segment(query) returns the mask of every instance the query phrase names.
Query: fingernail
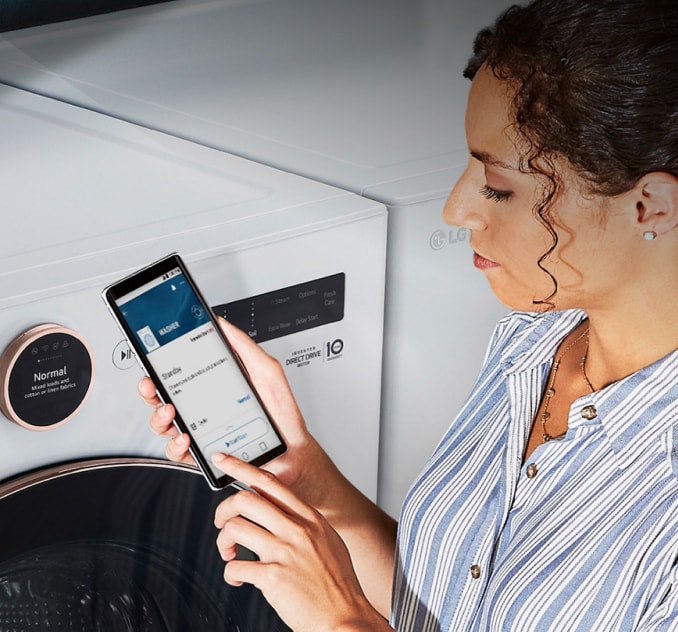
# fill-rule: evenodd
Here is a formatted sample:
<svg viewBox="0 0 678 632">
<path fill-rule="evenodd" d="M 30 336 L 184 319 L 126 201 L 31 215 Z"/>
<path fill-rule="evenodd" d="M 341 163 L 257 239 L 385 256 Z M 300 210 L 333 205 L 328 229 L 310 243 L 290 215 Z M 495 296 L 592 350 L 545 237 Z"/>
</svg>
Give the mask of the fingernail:
<svg viewBox="0 0 678 632">
<path fill-rule="evenodd" d="M 175 437 L 175 443 L 180 447 L 185 447 L 187 443 L 187 439 L 185 435 L 184 434 L 180 434 Z"/>
<path fill-rule="evenodd" d="M 222 453 L 216 453 L 212 455 L 211 459 L 214 464 L 218 464 L 224 462 L 226 459 L 226 455 Z"/>
</svg>

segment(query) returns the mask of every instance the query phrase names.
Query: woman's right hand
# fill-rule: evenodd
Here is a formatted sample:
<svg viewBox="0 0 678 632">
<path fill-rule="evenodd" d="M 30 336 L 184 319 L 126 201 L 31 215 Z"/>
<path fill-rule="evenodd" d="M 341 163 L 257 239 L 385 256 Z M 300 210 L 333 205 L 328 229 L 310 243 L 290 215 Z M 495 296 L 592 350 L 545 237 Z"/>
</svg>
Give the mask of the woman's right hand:
<svg viewBox="0 0 678 632">
<path fill-rule="evenodd" d="M 396 522 L 358 490 L 342 475 L 328 456 L 308 431 L 300 411 L 291 392 L 281 365 L 264 351 L 244 332 L 219 318 L 220 326 L 246 368 L 257 391 L 285 440 L 288 452 L 260 468 L 269 471 L 302 501 L 321 513 L 349 548 L 355 568 L 366 595 L 386 618 L 389 612 L 391 580 L 394 566 Z M 151 416 L 151 427 L 154 432 L 170 439 L 166 451 L 168 457 L 175 462 L 193 463 L 188 449 L 190 442 L 188 434 L 180 435 L 173 425 L 174 409 L 170 404 L 163 406 L 150 379 L 144 377 L 139 386 L 140 395 L 154 410 Z"/>
<path fill-rule="evenodd" d="M 219 325 L 246 368 L 257 391 L 285 440 L 288 449 L 285 454 L 264 466 L 309 503 L 313 503 L 315 495 L 311 489 L 303 489 L 304 471 L 320 460 L 325 461 L 327 457 L 308 431 L 280 364 L 263 350 L 244 332 L 220 317 Z M 175 411 L 171 404 L 163 405 L 150 378 L 145 377 L 139 382 L 139 392 L 143 400 L 154 409 L 149 420 L 153 433 L 170 438 L 166 448 L 166 455 L 171 461 L 195 464 L 189 450 L 190 438 L 186 433 L 180 434 L 173 423 Z M 308 476 L 307 481 L 318 480 L 313 476 Z"/>
</svg>

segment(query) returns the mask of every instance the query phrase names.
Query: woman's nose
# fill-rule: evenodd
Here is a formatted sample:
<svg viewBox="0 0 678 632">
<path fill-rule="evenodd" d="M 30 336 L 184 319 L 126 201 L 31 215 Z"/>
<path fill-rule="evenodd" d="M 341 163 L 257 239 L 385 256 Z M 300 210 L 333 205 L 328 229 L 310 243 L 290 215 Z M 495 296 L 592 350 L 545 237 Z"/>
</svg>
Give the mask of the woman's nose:
<svg viewBox="0 0 678 632">
<path fill-rule="evenodd" d="M 487 226 L 483 209 L 485 200 L 479 192 L 482 185 L 476 184 L 468 167 L 453 188 L 444 206 L 443 215 L 444 221 L 450 225 L 466 228 L 475 231 L 484 230 Z"/>
</svg>

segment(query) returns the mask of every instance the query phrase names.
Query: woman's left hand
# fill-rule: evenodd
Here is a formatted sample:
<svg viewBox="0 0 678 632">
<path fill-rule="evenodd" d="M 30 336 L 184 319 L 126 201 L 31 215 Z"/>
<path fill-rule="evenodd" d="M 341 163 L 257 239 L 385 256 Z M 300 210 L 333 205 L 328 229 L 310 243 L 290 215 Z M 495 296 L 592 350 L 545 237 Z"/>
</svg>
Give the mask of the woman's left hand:
<svg viewBox="0 0 678 632">
<path fill-rule="evenodd" d="M 347 549 L 343 541 L 321 514 L 298 498 L 271 473 L 226 455 L 219 454 L 212 458 L 216 466 L 251 489 L 238 492 L 221 502 L 216 511 L 215 524 L 220 531 L 217 544 L 221 557 L 227 562 L 224 577 L 227 583 L 236 586 L 249 582 L 259 588 L 284 621 L 296 632 L 329 630 L 391 630 L 387 623 L 368 602 L 359 584 Z M 235 560 L 237 543 L 258 555 L 257 561 Z"/>
</svg>

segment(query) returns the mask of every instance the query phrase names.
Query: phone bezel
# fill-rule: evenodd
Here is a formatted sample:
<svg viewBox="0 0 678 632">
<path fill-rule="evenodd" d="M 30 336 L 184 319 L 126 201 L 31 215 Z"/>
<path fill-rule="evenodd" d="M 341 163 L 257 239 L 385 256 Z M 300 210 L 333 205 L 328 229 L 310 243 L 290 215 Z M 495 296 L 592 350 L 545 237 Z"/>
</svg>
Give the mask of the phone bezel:
<svg viewBox="0 0 678 632">
<path fill-rule="evenodd" d="M 260 466 L 285 453 L 287 446 L 281 433 L 254 385 L 246 368 L 223 333 L 217 319 L 178 252 L 164 257 L 106 287 L 102 293 L 103 299 L 134 352 L 144 371 L 152 380 L 160 398 L 165 403 L 172 403 L 176 413 L 174 422 L 179 431 L 186 434 L 191 438 L 190 453 L 212 489 L 219 490 L 234 482 L 233 478 L 224 474 L 219 477 L 215 476 L 205 456 L 195 443 L 190 431 L 173 401 L 147 357 L 146 353 L 138 342 L 133 332 L 122 315 L 116 301 L 121 298 L 178 267 L 195 293 L 223 343 L 235 360 L 243 377 L 249 385 L 280 442 L 279 445 L 248 462 L 253 465 Z"/>
</svg>

